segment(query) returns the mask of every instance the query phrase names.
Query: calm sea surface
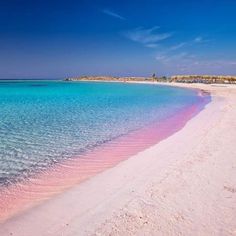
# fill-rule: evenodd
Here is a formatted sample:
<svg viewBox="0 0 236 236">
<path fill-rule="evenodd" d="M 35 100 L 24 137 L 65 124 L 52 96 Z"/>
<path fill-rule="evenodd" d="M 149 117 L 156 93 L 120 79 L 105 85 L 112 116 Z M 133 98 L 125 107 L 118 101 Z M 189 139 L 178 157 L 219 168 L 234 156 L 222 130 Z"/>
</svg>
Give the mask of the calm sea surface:
<svg viewBox="0 0 236 236">
<path fill-rule="evenodd" d="M 43 171 L 54 164 L 69 158 L 76 156 L 80 157 L 85 153 L 104 143 L 143 127 L 153 122 L 158 122 L 169 117 L 183 109 L 198 103 L 200 99 L 197 95 L 197 91 L 163 86 L 136 84 L 114 83 L 76 82 L 48 81 L 0 81 L 0 186 L 8 186 L 13 183 L 16 183 L 29 178 L 36 173 Z"/>
</svg>

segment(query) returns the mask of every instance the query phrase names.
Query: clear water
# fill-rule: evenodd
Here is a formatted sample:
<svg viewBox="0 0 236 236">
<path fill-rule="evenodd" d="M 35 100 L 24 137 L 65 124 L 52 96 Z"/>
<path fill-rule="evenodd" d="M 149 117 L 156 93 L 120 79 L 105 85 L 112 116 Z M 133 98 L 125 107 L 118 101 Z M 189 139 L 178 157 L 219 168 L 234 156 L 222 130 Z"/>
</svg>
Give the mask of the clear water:
<svg viewBox="0 0 236 236">
<path fill-rule="evenodd" d="M 97 146 L 145 126 L 150 123 L 160 121 L 187 107 L 199 103 L 199 98 L 196 91 L 164 86 L 137 84 L 113 83 L 78 82 L 46 81 L 0 81 L 0 186 L 6 186 L 26 179 L 38 172 L 46 169 L 50 166 L 61 161 L 75 156 L 79 157 L 89 150 Z"/>
</svg>

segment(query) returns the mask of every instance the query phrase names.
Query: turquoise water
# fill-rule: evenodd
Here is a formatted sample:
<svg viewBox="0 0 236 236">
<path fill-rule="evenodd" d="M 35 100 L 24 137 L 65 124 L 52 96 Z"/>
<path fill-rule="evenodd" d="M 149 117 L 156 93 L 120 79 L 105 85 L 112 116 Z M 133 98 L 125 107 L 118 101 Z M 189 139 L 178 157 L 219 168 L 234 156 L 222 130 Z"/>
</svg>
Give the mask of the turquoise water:
<svg viewBox="0 0 236 236">
<path fill-rule="evenodd" d="M 0 186 L 6 186 L 26 179 L 38 172 L 46 170 L 48 167 L 63 160 L 76 156 L 80 156 L 87 151 L 104 143 L 143 127 L 149 123 L 161 121 L 181 110 L 199 102 L 199 98 L 196 91 L 163 86 L 136 84 L 116 83 L 74 82 L 50 81 L 0 81 Z"/>
</svg>

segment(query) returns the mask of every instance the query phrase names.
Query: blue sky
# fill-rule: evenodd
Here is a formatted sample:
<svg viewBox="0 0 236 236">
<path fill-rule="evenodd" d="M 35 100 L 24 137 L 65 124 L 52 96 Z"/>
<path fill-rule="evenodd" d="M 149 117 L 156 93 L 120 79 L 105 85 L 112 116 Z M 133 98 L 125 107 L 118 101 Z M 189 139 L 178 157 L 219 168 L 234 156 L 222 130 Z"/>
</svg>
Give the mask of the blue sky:
<svg viewBox="0 0 236 236">
<path fill-rule="evenodd" d="M 230 0 L 154 0 L 132 0 L 128 1 L 88 0 L 79 1 L 67 0 L 48 1 L 6 0 L 0 0 L 0 78 L 60 78 L 79 75 L 87 75 L 148 76 L 155 72 L 159 75 L 188 74 L 236 74 L 236 0 Z"/>
</svg>

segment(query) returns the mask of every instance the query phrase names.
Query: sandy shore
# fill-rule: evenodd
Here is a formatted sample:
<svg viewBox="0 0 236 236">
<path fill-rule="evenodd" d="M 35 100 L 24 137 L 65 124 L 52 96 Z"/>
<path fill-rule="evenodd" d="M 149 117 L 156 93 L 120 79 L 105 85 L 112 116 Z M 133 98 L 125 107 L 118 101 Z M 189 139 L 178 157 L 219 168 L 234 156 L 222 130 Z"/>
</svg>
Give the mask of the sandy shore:
<svg viewBox="0 0 236 236">
<path fill-rule="evenodd" d="M 111 169 L 107 170 L 74 188 L 6 222 L 0 226 L 0 235 L 32 236 L 61 235 L 65 236 L 96 235 L 236 235 L 236 150 L 235 146 L 236 134 L 236 86 L 177 84 L 181 86 L 204 89 L 212 93 L 212 100 L 203 111 L 189 121 L 183 129 L 156 145 L 130 158 Z"/>
</svg>

